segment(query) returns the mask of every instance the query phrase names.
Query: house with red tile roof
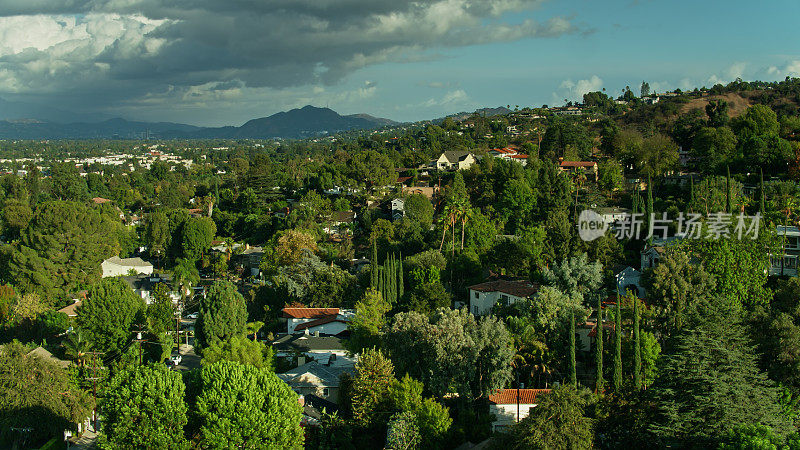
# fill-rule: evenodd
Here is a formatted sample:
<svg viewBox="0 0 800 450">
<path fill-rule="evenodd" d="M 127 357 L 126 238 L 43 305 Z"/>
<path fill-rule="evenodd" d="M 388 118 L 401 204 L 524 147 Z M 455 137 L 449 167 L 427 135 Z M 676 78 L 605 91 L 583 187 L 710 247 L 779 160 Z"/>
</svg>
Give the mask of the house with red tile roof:
<svg viewBox="0 0 800 450">
<path fill-rule="evenodd" d="M 550 393 L 551 389 L 500 389 L 488 397 L 489 403 L 490 413 L 494 415 L 495 419 L 492 423 L 492 427 L 493 431 L 501 431 L 526 417 L 530 414 L 531 409 L 537 406 L 537 398 Z"/>
<path fill-rule="evenodd" d="M 287 334 L 296 334 L 337 335 L 347 330 L 348 324 L 354 313 L 350 310 L 346 310 L 338 308 L 309 308 L 305 307 L 289 306 L 282 309 L 282 317 L 287 319 Z"/>
<path fill-rule="evenodd" d="M 497 279 L 474 285 L 468 287 L 470 300 L 470 312 L 476 316 L 490 314 L 495 304 L 499 304 L 507 306 L 529 298 L 538 292 L 540 286 L 527 280 L 513 280 Z"/>
<path fill-rule="evenodd" d="M 559 170 L 563 172 L 568 172 L 573 173 L 579 171 L 583 171 L 587 174 L 587 178 L 593 178 L 596 183 L 598 176 L 598 166 L 597 162 L 591 161 L 562 161 L 559 166 Z"/>
</svg>

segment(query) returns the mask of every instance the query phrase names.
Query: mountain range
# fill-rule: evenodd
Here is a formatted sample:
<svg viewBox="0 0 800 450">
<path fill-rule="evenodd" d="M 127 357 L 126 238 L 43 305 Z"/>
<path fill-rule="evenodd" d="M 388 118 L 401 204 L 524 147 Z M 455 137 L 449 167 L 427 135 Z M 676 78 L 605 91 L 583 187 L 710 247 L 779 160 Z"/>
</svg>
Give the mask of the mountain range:
<svg viewBox="0 0 800 450">
<path fill-rule="evenodd" d="M 278 138 L 304 138 L 336 133 L 342 131 L 379 128 L 399 124 L 389 119 L 378 118 L 365 114 L 341 115 L 331 109 L 309 106 L 284 112 L 280 112 L 267 117 L 253 119 L 240 126 L 204 127 L 168 122 L 138 122 L 117 118 L 99 121 L 77 122 L 68 123 L 57 121 L 58 118 L 69 117 L 67 112 L 54 109 L 46 114 L 40 109 L 24 104 L 18 104 L 0 99 L 0 118 L 6 118 L 0 121 L 0 139 L 82 139 L 105 138 L 181 138 L 185 139 L 202 138 L 248 138 L 255 139 Z M 36 117 L 23 119 L 10 119 L 10 117 Z"/>
</svg>

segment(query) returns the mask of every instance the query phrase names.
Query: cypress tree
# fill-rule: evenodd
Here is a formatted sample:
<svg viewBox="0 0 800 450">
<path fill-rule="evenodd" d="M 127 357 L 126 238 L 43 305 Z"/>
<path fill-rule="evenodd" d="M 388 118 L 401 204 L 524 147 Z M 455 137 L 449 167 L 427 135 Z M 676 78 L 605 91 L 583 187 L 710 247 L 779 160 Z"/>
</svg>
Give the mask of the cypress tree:
<svg viewBox="0 0 800 450">
<path fill-rule="evenodd" d="M 403 297 L 404 293 L 404 283 L 403 264 L 402 253 L 400 253 L 398 261 L 397 269 L 398 283 L 398 300 Z"/>
<path fill-rule="evenodd" d="M 596 389 L 598 393 L 602 392 L 603 388 L 603 334 L 602 311 L 602 297 L 598 295 L 597 314 L 595 360 L 596 358 Z"/>
<path fill-rule="evenodd" d="M 760 168 L 760 198 L 759 211 L 762 217 L 764 216 L 765 212 L 765 197 L 766 197 L 765 193 L 763 175 L 763 169 Z"/>
<path fill-rule="evenodd" d="M 729 167 L 730 166 L 726 166 L 726 213 L 732 213 L 731 196 L 730 173 Z"/>
<path fill-rule="evenodd" d="M 375 241 L 373 239 L 372 246 L 372 257 L 370 262 L 371 276 L 371 286 L 372 288 L 380 291 L 379 280 L 379 274 L 377 258 L 377 249 Z"/>
<path fill-rule="evenodd" d="M 690 204 L 693 204 L 695 201 L 695 190 L 694 186 L 693 175 L 690 175 Z"/>
<path fill-rule="evenodd" d="M 570 381 L 572 385 L 577 387 L 576 359 L 576 352 L 575 329 L 575 323 L 574 310 L 571 314 L 570 325 L 570 334 L 569 338 L 570 346 L 570 356 L 569 365 L 570 377 Z"/>
<path fill-rule="evenodd" d="M 395 257 L 392 255 L 389 261 L 388 267 L 389 281 L 389 289 L 390 293 L 391 303 L 395 303 L 397 299 L 396 296 L 396 291 L 397 293 L 396 286 L 397 286 L 396 279 Z"/>
<path fill-rule="evenodd" d="M 640 310 L 638 297 L 634 292 L 633 296 L 634 306 L 634 384 L 636 389 L 641 389 L 642 385 L 642 368 L 641 353 L 640 330 Z"/>
<path fill-rule="evenodd" d="M 648 227 L 649 227 L 652 215 L 654 211 L 653 207 L 652 184 L 650 175 L 648 175 L 647 196 L 646 212 L 645 217 L 647 221 Z"/>
<path fill-rule="evenodd" d="M 617 302 L 615 314 L 615 344 L 614 367 L 613 381 L 614 383 L 615 392 L 620 392 L 622 384 L 622 331 L 621 308 L 621 304 L 619 292 L 617 292 Z"/>
</svg>

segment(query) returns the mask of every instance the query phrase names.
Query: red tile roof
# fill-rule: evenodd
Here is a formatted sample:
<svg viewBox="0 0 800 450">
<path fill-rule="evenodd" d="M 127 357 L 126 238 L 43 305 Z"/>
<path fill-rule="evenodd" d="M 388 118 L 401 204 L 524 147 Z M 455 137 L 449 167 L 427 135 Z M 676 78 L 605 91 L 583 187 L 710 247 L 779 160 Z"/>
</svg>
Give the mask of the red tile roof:
<svg viewBox="0 0 800 450">
<path fill-rule="evenodd" d="M 560 163 L 561 168 L 562 167 L 593 167 L 598 164 L 596 162 L 588 161 L 564 161 Z"/>
<path fill-rule="evenodd" d="M 489 396 L 488 399 L 490 403 L 503 405 L 516 404 L 519 397 L 519 404 L 535 404 L 537 396 L 550 393 L 552 389 L 498 389 L 496 393 Z"/>
<path fill-rule="evenodd" d="M 339 308 L 317 308 L 295 307 L 286 307 L 282 310 L 284 318 L 307 318 L 316 319 L 331 316 L 336 317 L 339 313 Z"/>
<path fill-rule="evenodd" d="M 298 325 L 293 329 L 296 331 L 301 331 L 307 328 L 311 328 L 317 326 L 326 324 L 337 321 L 343 323 L 348 323 L 348 321 L 338 318 L 334 315 L 335 316 L 329 316 L 313 320 L 309 322 L 302 323 Z"/>
<path fill-rule="evenodd" d="M 516 159 L 527 159 L 528 157 L 528 155 L 524 154 L 515 154 L 517 155 L 512 155 L 509 157 Z"/>
<path fill-rule="evenodd" d="M 494 280 L 467 287 L 469 289 L 481 292 L 499 292 L 518 297 L 527 297 L 536 293 L 539 289 L 539 285 L 526 280 L 517 280 L 513 281 L 505 280 Z"/>
</svg>

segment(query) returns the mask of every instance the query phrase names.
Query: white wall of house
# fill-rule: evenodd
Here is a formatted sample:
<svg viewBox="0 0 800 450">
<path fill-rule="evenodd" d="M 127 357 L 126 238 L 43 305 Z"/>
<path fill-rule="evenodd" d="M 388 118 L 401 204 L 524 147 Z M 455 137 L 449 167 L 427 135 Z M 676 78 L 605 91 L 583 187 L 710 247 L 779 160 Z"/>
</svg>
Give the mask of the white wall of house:
<svg viewBox="0 0 800 450">
<path fill-rule="evenodd" d="M 470 299 L 470 311 L 473 315 L 480 316 L 490 314 L 493 307 L 499 302 L 509 305 L 525 299 L 500 292 L 483 292 L 470 289 L 469 295 Z"/>
<path fill-rule="evenodd" d="M 507 427 L 511 426 L 517 422 L 517 404 L 489 404 L 490 414 L 495 414 L 495 419 L 492 423 L 492 427 L 493 431 L 500 431 Z M 536 406 L 536 404 L 519 404 L 519 421 L 525 418 L 530 414 L 530 410 Z"/>
<path fill-rule="evenodd" d="M 347 324 L 341 322 L 335 321 L 332 322 L 308 328 L 310 334 L 317 332 L 321 334 L 335 335 L 347 330 Z M 287 333 L 291 334 L 295 332 L 294 328 L 295 328 L 302 323 L 311 321 L 315 319 L 290 319 L 287 322 Z M 305 333 L 305 329 L 297 331 L 297 333 Z M 294 324 L 292 324 L 292 321 L 301 321 Z"/>
<path fill-rule="evenodd" d="M 102 274 L 103 277 L 112 277 L 129 275 L 130 270 L 134 270 L 136 273 L 141 274 L 151 275 L 154 269 L 152 265 L 140 266 L 121 265 L 108 261 L 101 262 Z"/>
</svg>

